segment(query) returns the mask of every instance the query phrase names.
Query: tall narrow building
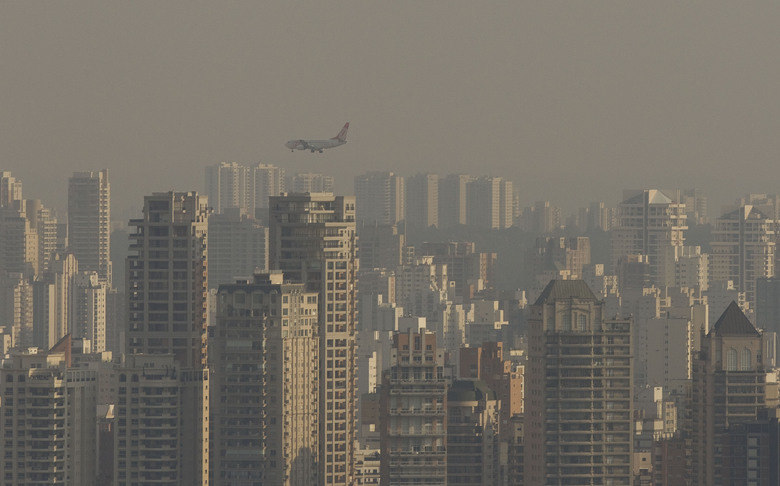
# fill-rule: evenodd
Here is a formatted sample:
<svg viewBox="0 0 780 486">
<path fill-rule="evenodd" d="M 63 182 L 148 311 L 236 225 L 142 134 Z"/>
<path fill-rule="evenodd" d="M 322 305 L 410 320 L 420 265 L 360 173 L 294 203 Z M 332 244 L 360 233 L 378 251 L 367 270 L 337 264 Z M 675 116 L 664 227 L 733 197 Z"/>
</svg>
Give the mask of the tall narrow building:
<svg viewBox="0 0 780 486">
<path fill-rule="evenodd" d="M 764 337 L 751 323 L 736 303 L 732 301 L 706 336 L 702 336 L 701 353 L 694 363 L 692 393 L 692 416 L 691 429 L 688 433 L 692 440 L 691 452 L 693 485 L 717 485 L 745 484 L 731 480 L 724 451 L 728 450 L 729 428 L 758 420 L 760 410 L 766 406 L 767 388 L 766 380 L 770 367 L 764 359 Z"/>
<path fill-rule="evenodd" d="M 126 349 L 129 354 L 173 354 L 180 366 L 187 368 L 199 368 L 203 361 L 207 310 L 207 221 L 209 212 L 206 198 L 194 192 L 171 192 L 145 196 L 143 218 L 129 221 L 136 231 L 130 235 L 131 240 L 126 273 L 128 300 L 126 338 Z"/>
<path fill-rule="evenodd" d="M 284 271 L 285 278 L 292 283 L 305 283 L 307 291 L 317 292 L 319 297 L 320 399 L 319 435 L 320 451 L 320 483 L 326 485 L 351 484 L 354 480 L 357 396 L 356 349 L 356 274 L 358 267 L 355 230 L 355 198 L 328 194 L 286 194 L 270 198 L 270 268 Z"/>
<path fill-rule="evenodd" d="M 217 296 L 216 324 L 209 328 L 209 361 L 212 371 L 211 435 L 211 467 L 213 484 L 269 484 L 280 485 L 319 484 L 318 473 L 319 432 L 318 427 L 320 398 L 319 391 L 318 293 L 306 291 L 303 284 L 287 284 L 279 272 L 270 274 L 256 274 L 253 279 L 220 286 Z"/>
<path fill-rule="evenodd" d="M 652 283 L 658 286 L 674 286 L 675 261 L 684 244 L 684 234 L 687 229 L 685 206 L 666 193 L 655 188 L 641 191 L 624 191 L 624 199 L 618 206 L 617 227 L 612 229 L 612 268 L 617 268 L 618 262 L 630 255 L 642 254 L 647 256 L 650 266 L 650 278 Z"/>
<path fill-rule="evenodd" d="M 406 181 L 406 213 L 408 222 L 421 228 L 425 228 L 439 225 L 439 176 L 435 174 L 419 174 L 409 177 Z"/>
<path fill-rule="evenodd" d="M 381 172 L 374 171 L 356 176 L 354 180 L 354 188 L 357 205 L 356 219 L 362 224 L 369 224 L 392 225 L 405 219 L 406 198 L 405 182 L 404 178 L 392 172 Z"/>
<path fill-rule="evenodd" d="M 752 205 L 744 205 L 717 218 L 713 236 L 709 273 L 712 282 L 725 282 L 731 280 L 739 292 L 743 290 L 750 309 L 754 308 L 756 303 L 756 279 L 774 277 L 775 257 L 775 221 Z"/>
<path fill-rule="evenodd" d="M 248 167 L 235 163 L 224 162 L 219 164 L 205 167 L 206 195 L 215 212 L 219 214 L 230 208 L 239 208 L 246 211 L 254 211 L 254 180 L 252 170 Z"/>
<path fill-rule="evenodd" d="M 633 396 L 631 342 L 631 320 L 606 319 L 603 305 L 582 280 L 552 280 L 532 307 L 529 320 L 529 354 L 525 404 L 525 478 L 528 484 L 601 484 L 632 485 L 633 421 Z"/>
<path fill-rule="evenodd" d="M 419 484 L 447 486 L 447 393 L 449 380 L 445 373 L 444 350 L 436 346 L 436 334 L 429 332 L 414 332 L 410 329 L 406 332 L 396 332 L 393 337 L 393 346 L 390 359 L 390 368 L 383 373 L 380 403 L 380 468 L 381 484 L 396 485 L 406 485 Z"/>
<path fill-rule="evenodd" d="M 81 270 L 97 272 L 101 281 L 111 286 L 112 278 L 112 271 L 110 257 L 110 186 L 107 168 L 97 172 L 77 172 L 69 179 L 68 198 L 68 238 L 70 250 L 74 253 L 79 263 Z"/>
<path fill-rule="evenodd" d="M 266 214 L 269 203 L 269 197 L 279 195 L 285 191 L 285 169 L 273 165 L 259 164 L 252 168 L 253 172 L 254 188 L 254 208 L 265 208 Z"/>
<path fill-rule="evenodd" d="M 454 226 L 467 224 L 467 212 L 468 208 L 467 187 L 468 183 L 473 180 L 473 176 L 461 174 L 452 174 L 440 179 L 439 184 L 439 208 L 438 213 L 440 228 L 449 228 Z"/>
</svg>

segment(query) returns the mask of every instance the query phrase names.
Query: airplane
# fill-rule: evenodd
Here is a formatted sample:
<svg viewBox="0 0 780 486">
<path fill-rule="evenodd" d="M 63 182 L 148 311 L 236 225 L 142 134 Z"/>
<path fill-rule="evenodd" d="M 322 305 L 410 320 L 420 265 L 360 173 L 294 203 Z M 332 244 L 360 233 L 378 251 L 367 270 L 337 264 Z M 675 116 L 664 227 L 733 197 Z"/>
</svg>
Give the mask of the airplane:
<svg viewBox="0 0 780 486">
<path fill-rule="evenodd" d="M 349 122 L 347 122 L 338 134 L 337 136 L 327 140 L 291 140 L 284 145 L 292 151 L 299 150 L 309 150 L 313 153 L 316 151 L 322 154 L 324 149 L 333 148 L 342 145 L 346 143 L 346 137 L 349 126 Z"/>
</svg>

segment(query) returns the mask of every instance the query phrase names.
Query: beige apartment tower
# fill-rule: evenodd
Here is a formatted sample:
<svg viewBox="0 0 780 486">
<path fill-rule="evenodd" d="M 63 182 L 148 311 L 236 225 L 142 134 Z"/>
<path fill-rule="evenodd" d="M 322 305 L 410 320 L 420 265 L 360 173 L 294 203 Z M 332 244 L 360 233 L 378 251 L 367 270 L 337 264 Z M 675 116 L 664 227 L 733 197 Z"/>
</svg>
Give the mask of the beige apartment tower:
<svg viewBox="0 0 780 486">
<path fill-rule="evenodd" d="M 406 201 L 405 178 L 391 172 L 382 172 L 372 171 L 354 177 L 354 188 L 357 205 L 356 219 L 362 224 L 392 225 L 405 220 Z"/>
<path fill-rule="evenodd" d="M 212 483 L 222 485 L 244 485 L 267 484 L 281 485 L 318 484 L 319 420 L 319 386 L 318 293 L 305 291 L 304 284 L 284 284 L 282 273 L 256 274 L 253 279 L 220 286 L 217 296 L 216 324 L 209 329 L 209 361 L 212 371 L 211 435 L 211 461 Z"/>
<path fill-rule="evenodd" d="M 405 213 L 408 222 L 421 228 L 427 228 L 433 226 L 439 227 L 439 176 L 435 174 L 417 174 L 406 179 L 406 208 Z"/>
<path fill-rule="evenodd" d="M 207 220 L 209 212 L 206 198 L 194 192 L 166 192 L 145 196 L 144 218 L 129 221 L 136 230 L 130 236 L 130 255 L 127 259 L 127 310 L 128 322 L 125 339 L 127 354 L 173 354 L 180 366 L 187 368 L 198 368 L 203 362 L 207 307 Z"/>
<path fill-rule="evenodd" d="M 604 313 L 604 303 L 596 298 L 583 280 L 552 280 L 531 308 L 529 323 L 529 354 L 525 401 L 525 481 L 535 485 L 591 485 L 595 484 L 630 485 L 632 480 L 633 428 L 633 394 L 630 320 L 607 319 Z"/>
<path fill-rule="evenodd" d="M 358 269 L 355 229 L 355 198 L 318 193 L 294 193 L 270 198 L 269 256 L 271 269 L 283 271 L 286 279 L 293 283 L 305 283 L 307 291 L 319 293 L 319 333 L 320 407 L 319 420 L 320 468 L 319 479 L 321 484 L 330 485 L 352 484 L 354 480 L 355 446 L 357 428 L 356 320 L 356 273 Z"/>
<path fill-rule="evenodd" d="M 97 172 L 77 172 L 69 179 L 68 196 L 68 241 L 70 249 L 75 255 L 82 271 L 93 271 L 98 273 L 101 281 L 111 286 L 112 278 L 110 255 L 110 186 L 107 168 Z"/>
</svg>

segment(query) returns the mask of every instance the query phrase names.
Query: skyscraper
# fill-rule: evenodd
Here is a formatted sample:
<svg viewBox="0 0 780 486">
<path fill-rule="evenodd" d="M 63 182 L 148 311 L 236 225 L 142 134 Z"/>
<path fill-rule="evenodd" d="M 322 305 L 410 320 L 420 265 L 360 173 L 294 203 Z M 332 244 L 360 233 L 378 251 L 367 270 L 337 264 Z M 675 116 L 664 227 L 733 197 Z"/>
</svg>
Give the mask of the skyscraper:
<svg viewBox="0 0 780 486">
<path fill-rule="evenodd" d="M 200 368 L 203 357 L 207 308 L 207 218 L 209 213 L 206 198 L 194 192 L 166 192 L 145 196 L 143 218 L 131 220 L 130 225 L 135 227 L 135 232 L 131 234 L 130 255 L 127 260 L 128 324 L 126 330 L 126 349 L 129 354 L 173 354 L 180 366 L 187 368 Z"/>
<path fill-rule="evenodd" d="M 525 479 L 531 484 L 631 484 L 632 476 L 631 462 L 633 449 L 633 394 L 631 348 L 631 320 L 604 318 L 604 306 L 582 280 L 555 280 L 550 282 L 532 307 L 529 320 L 529 354 L 525 406 Z"/>
<path fill-rule="evenodd" d="M 775 221 L 751 205 L 744 205 L 723 215 L 716 220 L 716 226 L 713 232 L 712 251 L 710 258 L 710 280 L 714 282 L 723 282 L 731 280 L 739 291 L 745 292 L 746 299 L 750 308 L 754 308 L 756 303 L 756 281 L 760 278 L 770 278 L 774 276 L 775 256 L 775 234 L 774 227 Z"/>
<path fill-rule="evenodd" d="M 613 268 L 617 268 L 618 262 L 629 255 L 642 254 L 648 256 L 651 283 L 660 286 L 674 286 L 676 258 L 684 244 L 684 233 L 687 228 L 686 221 L 685 206 L 660 190 L 650 189 L 641 191 L 624 191 L 624 200 L 618 205 L 618 214 L 617 227 L 612 229 L 612 260 Z"/>
<path fill-rule="evenodd" d="M 381 483 L 391 485 L 422 484 L 443 486 L 447 484 L 447 400 L 448 378 L 445 374 L 444 350 L 436 346 L 436 335 L 431 332 L 413 332 L 410 328 L 407 332 L 394 333 L 389 369 L 383 373 L 380 405 Z"/>
<path fill-rule="evenodd" d="M 259 164 L 252 168 L 254 176 L 254 208 L 268 208 L 269 202 L 269 197 L 279 195 L 285 191 L 285 169 L 273 165 Z"/>
<path fill-rule="evenodd" d="M 77 172 L 69 179 L 68 198 L 68 236 L 69 246 L 79 262 L 80 270 L 97 272 L 101 281 L 111 286 L 112 274 L 110 255 L 110 187 L 107 168 L 97 172 Z"/>
<path fill-rule="evenodd" d="M 266 271 L 268 267 L 268 227 L 262 226 L 259 222 L 234 208 L 221 214 L 211 215 L 208 220 L 209 240 L 208 250 L 209 272 L 209 288 L 216 288 L 221 284 L 232 283 L 236 277 L 247 277 L 258 271 Z"/>
<path fill-rule="evenodd" d="M 306 283 L 306 290 L 319 293 L 319 337 L 321 382 L 319 388 L 321 408 L 319 420 L 320 464 L 320 480 L 324 485 L 349 484 L 354 480 L 357 393 L 356 354 L 356 272 L 358 268 L 356 253 L 355 218 L 355 198 L 328 194 L 286 194 L 270 198 L 270 268 L 284 271 L 285 278 L 292 283 Z"/>
<path fill-rule="evenodd" d="M 354 183 L 354 188 L 357 205 L 357 219 L 360 223 L 369 224 L 392 225 L 405 219 L 405 210 L 406 206 L 405 199 L 406 195 L 404 178 L 392 172 L 379 172 L 375 171 L 355 176 Z"/>
<path fill-rule="evenodd" d="M 439 176 L 435 174 L 418 174 L 406 179 L 406 213 L 408 222 L 422 228 L 439 225 Z"/>
<path fill-rule="evenodd" d="M 766 380 L 769 369 L 763 358 L 764 337 L 745 316 L 736 303 L 732 301 L 702 341 L 700 357 L 694 361 L 692 393 L 692 428 L 688 432 L 692 439 L 691 459 L 694 484 L 720 485 L 735 484 L 727 476 L 724 452 L 728 448 L 728 428 L 757 420 L 760 409 L 766 406 Z"/>
<path fill-rule="evenodd" d="M 249 211 L 254 209 L 254 181 L 251 168 L 235 163 L 224 162 L 219 164 L 205 167 L 205 173 L 206 195 L 215 212 L 219 214 L 230 208 L 238 208 Z"/>
<path fill-rule="evenodd" d="M 253 279 L 220 286 L 217 296 L 216 324 L 209 328 L 209 363 L 213 371 L 211 385 L 213 399 L 211 406 L 211 448 L 213 484 L 270 484 L 281 485 L 318 484 L 319 431 L 318 426 L 320 401 L 319 384 L 318 294 L 305 291 L 304 285 L 284 283 L 282 273 L 269 274 L 256 274 Z"/>
<path fill-rule="evenodd" d="M 299 173 L 294 175 L 290 178 L 287 190 L 294 193 L 332 193 L 334 190 L 334 177 L 316 173 Z"/>
<path fill-rule="evenodd" d="M 0 208 L 12 207 L 22 201 L 22 181 L 19 180 L 12 176 L 11 172 L 0 170 Z"/>
<path fill-rule="evenodd" d="M 439 184 L 439 208 L 438 212 L 439 224 L 441 228 L 447 228 L 458 225 L 465 225 L 467 222 L 467 184 L 473 179 L 472 175 L 452 174 L 440 179 Z"/>
</svg>

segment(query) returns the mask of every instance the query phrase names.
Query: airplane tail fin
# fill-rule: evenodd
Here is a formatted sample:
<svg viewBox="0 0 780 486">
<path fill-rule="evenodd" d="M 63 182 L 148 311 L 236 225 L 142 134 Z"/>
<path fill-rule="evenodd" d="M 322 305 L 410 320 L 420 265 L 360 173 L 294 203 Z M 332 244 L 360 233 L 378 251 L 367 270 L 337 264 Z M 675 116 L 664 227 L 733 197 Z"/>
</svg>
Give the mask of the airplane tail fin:
<svg viewBox="0 0 780 486">
<path fill-rule="evenodd" d="M 348 131 L 349 126 L 349 122 L 347 122 L 341 130 L 336 137 L 333 138 L 333 140 L 346 141 L 347 129 Z"/>
</svg>

